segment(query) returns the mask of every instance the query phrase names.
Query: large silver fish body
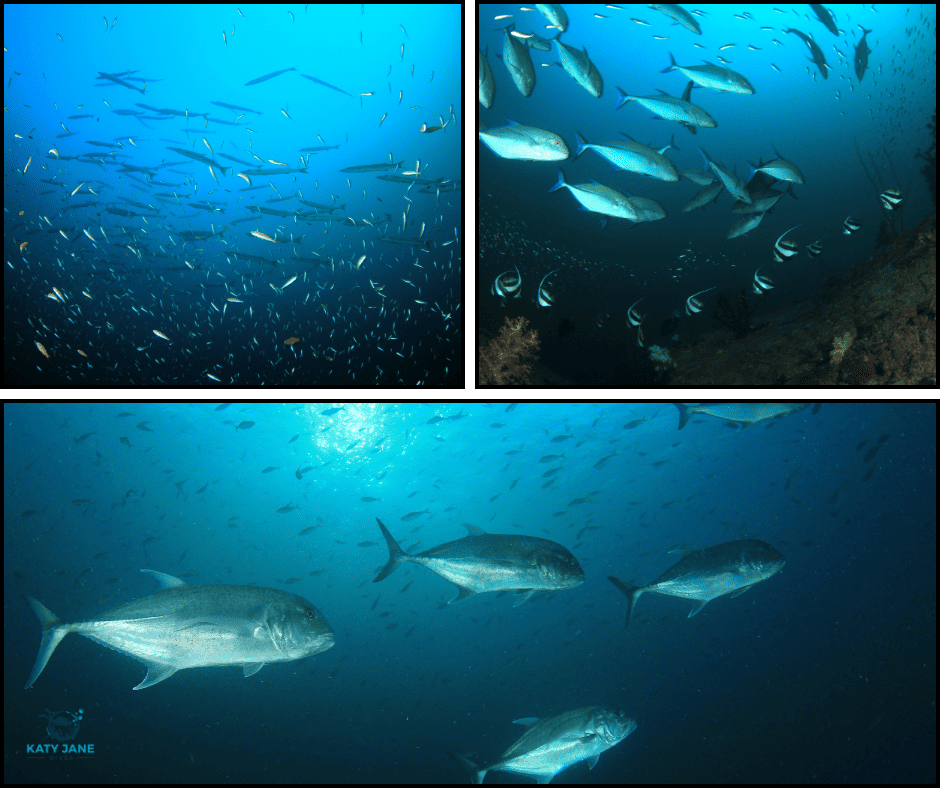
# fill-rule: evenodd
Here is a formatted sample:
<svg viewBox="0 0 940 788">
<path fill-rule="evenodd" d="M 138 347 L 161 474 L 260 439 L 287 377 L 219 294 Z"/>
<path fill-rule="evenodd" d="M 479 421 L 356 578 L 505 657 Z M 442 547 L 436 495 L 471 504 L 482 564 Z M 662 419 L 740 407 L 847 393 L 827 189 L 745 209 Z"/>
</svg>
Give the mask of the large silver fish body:
<svg viewBox="0 0 940 788">
<path fill-rule="evenodd" d="M 480 767 L 461 755 L 451 755 L 470 772 L 473 783 L 480 784 L 488 771 L 495 770 L 528 775 L 536 778 L 539 784 L 549 783 L 555 775 L 572 765 L 585 760 L 589 760 L 589 768 L 593 769 L 602 753 L 618 744 L 636 729 L 637 724 L 622 711 L 611 706 L 599 705 L 580 708 L 544 719 L 528 718 L 513 721 L 530 727 L 525 734 L 508 749 L 499 760 L 485 767 Z"/>
<path fill-rule="evenodd" d="M 458 586 L 459 594 L 451 602 L 459 601 L 480 592 L 513 590 L 523 592 L 513 606 L 521 604 L 538 591 L 569 589 L 584 582 L 584 573 L 576 558 L 564 546 L 547 539 L 520 535 L 490 534 L 475 526 L 465 524 L 469 532 L 467 537 L 437 546 L 415 555 L 405 553 L 381 521 L 376 518 L 389 548 L 389 561 L 372 582 L 380 582 L 406 561 L 419 564 Z"/>
<path fill-rule="evenodd" d="M 32 597 L 25 597 L 42 625 L 42 640 L 35 664 L 26 685 L 30 687 L 37 679 L 60 641 L 71 631 L 143 662 L 147 669 L 146 677 L 133 689 L 143 689 L 164 680 L 183 668 L 229 665 L 241 666 L 246 677 L 258 672 L 265 663 L 297 660 L 325 651 L 334 644 L 334 632 L 317 609 L 300 596 L 279 590 L 250 586 L 193 586 L 171 575 L 144 569 L 163 586 L 156 593 L 119 605 L 97 619 L 78 623 L 64 623 Z"/>
<path fill-rule="evenodd" d="M 774 418 L 780 418 L 803 410 L 808 407 L 809 403 L 753 403 L 674 403 L 679 410 L 680 416 L 679 429 L 683 428 L 688 422 L 692 415 L 701 414 L 713 416 L 746 427 L 763 420 Z"/>
<path fill-rule="evenodd" d="M 645 592 L 689 599 L 696 602 L 688 617 L 694 616 L 710 601 L 724 595 L 738 596 L 755 584 L 776 574 L 785 565 L 785 557 L 773 546 L 760 540 L 744 539 L 720 544 L 690 553 L 647 586 L 636 587 L 608 575 L 608 579 L 629 599 L 625 627 L 629 624 L 636 601 Z"/>
</svg>

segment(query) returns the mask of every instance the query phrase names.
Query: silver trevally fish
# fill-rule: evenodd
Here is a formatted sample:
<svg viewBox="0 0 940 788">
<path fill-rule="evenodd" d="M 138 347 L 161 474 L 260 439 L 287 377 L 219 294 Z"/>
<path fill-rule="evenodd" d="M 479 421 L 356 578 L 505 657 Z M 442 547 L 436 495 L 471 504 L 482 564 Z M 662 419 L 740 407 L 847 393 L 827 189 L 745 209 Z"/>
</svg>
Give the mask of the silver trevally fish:
<svg viewBox="0 0 940 788">
<path fill-rule="evenodd" d="M 486 108 L 491 108 L 495 94 L 495 81 L 491 70 L 487 61 L 486 55 L 482 52 L 478 52 L 479 57 L 478 70 L 478 83 L 479 102 Z"/>
<path fill-rule="evenodd" d="M 762 540 L 746 539 L 720 544 L 690 553 L 648 585 L 640 587 L 627 584 L 612 576 L 607 577 L 628 599 L 625 628 L 629 623 L 636 601 L 645 592 L 689 599 L 696 602 L 688 617 L 694 616 L 710 601 L 724 595 L 738 596 L 748 590 L 751 586 L 772 576 L 782 569 L 786 558 L 775 548 Z"/>
<path fill-rule="evenodd" d="M 839 35 L 839 30 L 832 15 L 832 13 L 821 4 L 809 4 L 823 24 L 835 35 Z"/>
<path fill-rule="evenodd" d="M 528 49 L 524 44 L 510 33 L 515 26 L 511 24 L 505 28 L 505 34 L 502 59 L 515 84 L 524 97 L 528 97 L 534 88 L 535 76 L 534 67 Z"/>
<path fill-rule="evenodd" d="M 861 82 L 867 67 L 868 57 L 871 51 L 867 43 L 867 34 L 874 31 L 867 29 L 860 25 L 859 26 L 863 31 L 863 36 L 856 46 L 854 59 L 855 69 L 859 82 Z"/>
<path fill-rule="evenodd" d="M 788 181 L 799 184 L 804 184 L 804 180 L 802 174 L 797 166 L 791 162 L 778 158 L 754 168 L 755 172 L 763 172 L 779 180 Z"/>
<path fill-rule="evenodd" d="M 26 688 L 33 685 L 61 640 L 70 632 L 75 632 L 142 662 L 148 670 L 145 678 L 132 689 L 139 690 L 169 678 L 178 670 L 186 668 L 228 665 L 242 666 L 245 677 L 255 674 L 268 662 L 292 661 L 323 652 L 334 645 L 334 633 L 316 607 L 299 596 L 283 591 L 259 587 L 234 585 L 194 586 L 170 575 L 151 570 L 140 570 L 156 578 L 163 588 L 155 593 L 120 605 L 96 619 L 74 623 L 64 623 L 31 596 L 25 598 L 42 625 L 42 642 Z"/>
<path fill-rule="evenodd" d="M 733 224 L 726 237 L 729 239 L 742 236 L 754 229 L 760 224 L 766 212 L 757 212 L 747 214 Z"/>
<path fill-rule="evenodd" d="M 636 729 L 637 723 L 621 710 L 607 705 L 582 707 L 548 718 L 524 718 L 513 722 L 528 726 L 528 730 L 494 763 L 481 767 L 462 756 L 452 753 L 452 757 L 468 770 L 474 784 L 481 784 L 487 772 L 497 770 L 535 777 L 539 784 L 549 784 L 554 776 L 570 766 L 585 760 L 589 760 L 589 768 L 593 769 L 602 753 L 620 743 Z"/>
<path fill-rule="evenodd" d="M 709 415 L 729 421 L 739 423 L 745 428 L 761 420 L 783 417 L 802 410 L 808 407 L 808 403 L 706 403 L 699 404 L 691 403 L 674 403 L 679 410 L 680 414 L 679 429 L 683 428 L 688 422 L 692 415 L 699 414 Z"/>
<path fill-rule="evenodd" d="M 737 199 L 748 204 L 752 204 L 752 199 L 747 191 L 745 182 L 734 173 L 728 171 L 723 167 L 710 159 L 703 149 L 699 148 L 699 150 L 708 165 L 719 178 L 727 191 Z"/>
<path fill-rule="evenodd" d="M 576 133 L 577 144 L 575 158 L 579 157 L 585 149 L 592 149 L 619 169 L 653 177 L 665 181 L 674 182 L 679 180 L 679 174 L 670 160 L 663 154 L 671 145 L 666 146 L 658 151 L 631 139 L 602 144 L 592 144 L 587 142 L 580 133 Z"/>
<path fill-rule="evenodd" d="M 650 198 L 631 196 L 628 192 L 627 201 L 636 216 L 633 220 L 638 223 L 658 220 L 666 217 L 666 211 L 659 203 Z"/>
<path fill-rule="evenodd" d="M 683 208 L 684 212 L 692 211 L 704 206 L 717 199 L 718 196 L 724 187 L 722 182 L 717 177 L 714 181 L 702 187 L 686 204 Z"/>
<path fill-rule="evenodd" d="M 792 33 L 798 35 L 806 44 L 811 51 L 812 57 L 806 58 L 816 64 L 824 79 L 828 79 L 828 65 L 821 49 L 812 37 L 796 29 L 786 28 L 781 32 L 786 33 Z"/>
<path fill-rule="evenodd" d="M 679 66 L 670 52 L 671 65 L 662 70 L 661 73 L 677 70 L 698 85 L 718 91 L 745 94 L 754 94 L 755 90 L 748 80 L 742 75 L 730 69 L 715 65 L 705 61 L 706 65 L 698 66 Z"/>
<path fill-rule="evenodd" d="M 484 129 L 479 130 L 479 139 L 497 155 L 503 158 L 540 161 L 554 161 L 568 159 L 568 149 L 560 136 L 549 131 L 509 121 L 509 126 Z"/>
<path fill-rule="evenodd" d="M 536 9 L 540 11 L 548 22 L 551 27 L 558 30 L 562 33 L 566 31 L 569 23 L 569 19 L 562 5 L 558 4 L 535 4 Z"/>
<path fill-rule="evenodd" d="M 651 4 L 650 7 L 660 11 L 672 19 L 677 23 L 685 27 L 696 34 L 701 35 L 701 30 L 699 24 L 692 15 L 678 4 Z"/>
<path fill-rule="evenodd" d="M 692 103 L 669 95 L 663 92 L 658 96 L 635 96 L 629 95 L 617 87 L 620 98 L 614 109 L 618 109 L 630 101 L 635 101 L 651 112 L 662 118 L 684 124 L 706 128 L 715 128 L 718 124 L 704 109 Z"/>
<path fill-rule="evenodd" d="M 519 606 L 538 591 L 559 590 L 572 588 L 584 582 L 584 573 L 576 558 L 562 545 L 543 538 L 518 535 L 487 533 L 475 526 L 467 524 L 468 536 L 427 550 L 417 555 L 410 555 L 404 552 L 382 522 L 376 518 L 389 549 L 389 561 L 372 582 L 380 582 L 407 561 L 419 564 L 458 586 L 460 592 L 451 602 L 460 601 L 477 593 L 511 590 L 524 592 L 513 605 Z"/>
<path fill-rule="evenodd" d="M 603 91 L 603 80 L 596 67 L 589 57 L 585 47 L 583 52 L 562 43 L 559 37 L 554 40 L 558 47 L 562 67 L 573 79 L 594 97 L 600 97 Z"/>
<path fill-rule="evenodd" d="M 608 187 L 596 182 L 579 184 L 569 184 L 565 181 L 563 172 L 559 170 L 557 183 L 548 190 L 553 191 L 562 188 L 567 188 L 581 204 L 585 210 L 634 221 L 640 221 L 635 209 L 631 204 L 628 197 Z"/>
</svg>

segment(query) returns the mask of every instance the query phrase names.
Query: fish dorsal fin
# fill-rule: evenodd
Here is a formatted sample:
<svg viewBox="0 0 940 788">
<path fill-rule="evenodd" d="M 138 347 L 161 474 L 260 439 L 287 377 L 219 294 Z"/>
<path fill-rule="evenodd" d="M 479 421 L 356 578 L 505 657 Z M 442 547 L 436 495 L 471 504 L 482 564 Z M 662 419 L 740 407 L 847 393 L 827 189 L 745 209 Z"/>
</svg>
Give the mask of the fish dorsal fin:
<svg viewBox="0 0 940 788">
<path fill-rule="evenodd" d="M 467 528 L 468 532 L 468 536 L 479 536 L 488 534 L 484 530 L 474 525 L 466 523 L 462 525 Z"/>
<path fill-rule="evenodd" d="M 527 727 L 531 727 L 541 720 L 540 718 L 532 717 L 527 718 L 521 718 L 513 721 L 513 724 L 519 724 L 523 725 Z"/>
</svg>

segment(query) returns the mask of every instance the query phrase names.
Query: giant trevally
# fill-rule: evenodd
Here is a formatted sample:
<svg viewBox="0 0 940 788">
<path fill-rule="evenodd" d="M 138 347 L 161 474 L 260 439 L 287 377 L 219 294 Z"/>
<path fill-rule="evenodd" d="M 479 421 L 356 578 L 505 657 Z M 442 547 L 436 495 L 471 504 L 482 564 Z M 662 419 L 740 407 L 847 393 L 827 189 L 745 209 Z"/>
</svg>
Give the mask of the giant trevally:
<svg viewBox="0 0 940 788">
<path fill-rule="evenodd" d="M 227 665 L 240 665 L 246 677 L 257 673 L 266 663 L 297 660 L 323 652 L 334 645 L 334 633 L 317 608 L 301 597 L 288 592 L 260 587 L 231 585 L 201 586 L 190 585 L 171 575 L 144 569 L 163 586 L 156 593 L 119 605 L 98 618 L 76 623 L 64 623 L 34 598 L 25 597 L 42 626 L 41 646 L 25 688 L 32 686 L 46 665 L 55 648 L 68 633 L 75 632 L 142 662 L 148 670 L 146 676 L 133 690 L 149 687 L 185 668 Z"/>
<path fill-rule="evenodd" d="M 723 92 L 729 92 L 743 94 L 754 94 L 755 90 L 748 80 L 742 75 L 730 69 L 718 66 L 705 61 L 706 65 L 698 66 L 678 66 L 671 52 L 670 54 L 671 65 L 662 70 L 661 73 L 677 70 L 681 72 L 689 79 L 700 86 Z"/>
<path fill-rule="evenodd" d="M 540 11 L 549 23 L 548 27 L 559 30 L 562 33 L 566 31 L 569 23 L 568 15 L 561 4 L 535 4 L 536 9 Z"/>
<path fill-rule="evenodd" d="M 503 61 L 515 84 L 523 96 L 529 96 L 533 90 L 535 79 L 534 67 L 528 49 L 524 44 L 511 34 L 514 25 L 509 25 L 505 30 L 505 36 L 503 50 Z"/>
<path fill-rule="evenodd" d="M 495 83 L 493 75 L 484 52 L 478 52 L 478 83 L 479 102 L 486 108 L 491 108 L 495 94 Z"/>
<path fill-rule="evenodd" d="M 859 26 L 863 31 L 863 35 L 858 44 L 856 44 L 854 61 L 855 70 L 860 83 L 867 67 L 869 53 L 871 51 L 868 46 L 866 37 L 872 30 L 866 29 L 860 25 Z"/>
<path fill-rule="evenodd" d="M 699 24 L 692 15 L 678 4 L 651 4 L 649 7 L 660 11 L 672 19 L 677 23 L 685 27 L 696 34 L 701 35 L 701 30 Z"/>
<path fill-rule="evenodd" d="M 576 159 L 586 149 L 592 149 L 619 169 L 646 175 L 665 181 L 674 182 L 679 180 L 679 175 L 671 161 L 663 153 L 671 146 L 667 145 L 659 151 L 630 139 L 603 144 L 590 144 L 580 134 L 576 132 Z"/>
<path fill-rule="evenodd" d="M 782 569 L 786 558 L 775 548 L 762 540 L 746 539 L 720 544 L 690 553 L 647 586 L 636 587 L 611 576 L 607 577 L 628 599 L 625 628 L 629 623 L 636 602 L 644 591 L 693 600 L 695 604 L 688 617 L 694 616 L 710 601 L 724 595 L 738 596 L 755 584 L 772 576 Z"/>
<path fill-rule="evenodd" d="M 636 209 L 632 206 L 628 197 L 614 190 L 595 181 L 590 183 L 570 184 L 565 181 L 563 172 L 559 170 L 557 183 L 548 190 L 553 191 L 562 188 L 567 188 L 581 204 L 585 210 L 634 221 L 641 221 L 637 214 Z"/>
<path fill-rule="evenodd" d="M 715 128 L 718 124 L 704 109 L 692 103 L 669 95 L 661 91 L 661 96 L 635 96 L 629 95 L 617 87 L 620 98 L 614 109 L 618 109 L 630 101 L 635 101 L 648 110 L 660 117 L 686 125 L 696 126 L 706 128 Z"/>
<path fill-rule="evenodd" d="M 589 57 L 586 48 L 582 51 L 566 45 L 561 42 L 560 38 L 556 38 L 555 43 L 557 44 L 562 67 L 573 79 L 594 97 L 600 97 L 603 91 L 603 80 L 596 67 Z"/>
<path fill-rule="evenodd" d="M 534 127 L 524 126 L 510 120 L 508 126 L 479 130 L 479 139 L 497 155 L 503 158 L 540 161 L 554 161 L 568 159 L 568 150 L 563 139 L 555 133 Z"/>
<path fill-rule="evenodd" d="M 706 163 L 718 177 L 724 185 L 725 189 L 737 199 L 749 204 L 753 201 L 747 191 L 745 182 L 733 172 L 729 172 L 725 168 L 711 160 L 704 150 L 700 148 L 698 148 Z"/>
<path fill-rule="evenodd" d="M 460 601 L 477 593 L 512 590 L 523 593 L 513 605 L 519 606 L 537 592 L 572 588 L 584 582 L 584 573 L 576 558 L 562 545 L 543 538 L 511 534 L 490 534 L 471 524 L 465 524 L 469 536 L 428 549 L 415 556 L 404 552 L 382 522 L 376 518 L 389 549 L 389 561 L 372 582 L 378 582 L 386 578 L 397 568 L 408 561 L 419 564 L 458 586 L 460 592 L 451 602 Z"/>
<path fill-rule="evenodd" d="M 683 208 L 684 213 L 704 206 L 716 199 L 724 187 L 720 179 L 715 178 L 713 182 L 702 187 L 686 204 Z"/>
<path fill-rule="evenodd" d="M 634 196 L 627 193 L 627 201 L 630 208 L 634 213 L 633 221 L 638 223 L 658 220 L 666 217 L 666 211 L 660 204 L 651 198 Z"/>
<path fill-rule="evenodd" d="M 821 4 L 809 4 L 823 24 L 835 35 L 839 35 L 839 30 L 836 24 L 832 13 Z"/>
<path fill-rule="evenodd" d="M 743 427 L 747 427 L 759 421 L 774 418 L 780 418 L 793 413 L 798 412 L 808 407 L 808 403 L 674 403 L 680 414 L 679 429 L 683 428 L 688 422 L 692 415 L 699 414 L 709 415 L 739 424 Z"/>
<path fill-rule="evenodd" d="M 482 768 L 461 755 L 450 754 L 469 771 L 473 784 L 481 784 L 488 771 L 498 770 L 535 777 L 540 785 L 550 783 L 554 776 L 570 766 L 585 760 L 589 760 L 589 768 L 593 769 L 602 753 L 620 743 L 636 729 L 637 723 L 619 709 L 604 704 L 576 709 L 548 718 L 526 718 L 515 720 L 515 724 L 526 725 L 528 729 L 498 760 Z"/>
<path fill-rule="evenodd" d="M 726 237 L 729 239 L 744 235 L 757 227 L 763 219 L 765 212 L 758 212 L 747 214 L 732 225 Z"/>
<path fill-rule="evenodd" d="M 828 79 L 828 65 L 821 49 L 812 37 L 796 29 L 786 28 L 782 33 L 792 33 L 798 35 L 806 44 L 810 50 L 812 56 L 807 59 L 816 64 L 824 79 Z"/>
<path fill-rule="evenodd" d="M 754 168 L 756 172 L 763 172 L 771 176 L 776 179 L 788 181 L 799 184 L 803 184 L 804 180 L 802 174 L 797 166 L 793 163 L 783 159 L 779 158 Z"/>
</svg>

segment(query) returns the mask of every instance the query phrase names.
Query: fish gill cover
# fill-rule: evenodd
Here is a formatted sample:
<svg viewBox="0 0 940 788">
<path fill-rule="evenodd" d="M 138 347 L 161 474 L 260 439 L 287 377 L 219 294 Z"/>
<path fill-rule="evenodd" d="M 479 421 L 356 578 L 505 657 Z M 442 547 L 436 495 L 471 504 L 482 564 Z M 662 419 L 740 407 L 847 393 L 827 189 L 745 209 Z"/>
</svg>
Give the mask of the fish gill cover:
<svg viewBox="0 0 940 788">
<path fill-rule="evenodd" d="M 354 5 L 267 7 L 180 6 L 170 14 L 159 6 L 118 6 L 102 17 L 83 6 L 62 6 L 51 20 L 39 6 L 7 6 L 4 24 L 25 34 L 8 37 L 5 48 L 5 377 L 21 384 L 454 385 L 460 365 L 462 236 L 460 151 L 459 6 Z"/>
<path fill-rule="evenodd" d="M 682 383 L 719 382 L 708 370 L 723 364 L 722 382 L 793 382 L 828 363 L 834 335 L 852 329 L 880 372 L 868 382 L 894 383 L 925 379 L 885 344 L 898 325 L 911 322 L 901 305 L 912 304 L 918 316 L 931 310 L 936 288 L 900 298 L 891 323 L 865 331 L 872 314 L 854 316 L 850 300 L 847 273 L 876 255 L 879 275 L 895 275 L 906 253 L 920 249 L 913 279 L 936 265 L 929 260 L 935 184 L 930 149 L 935 140 L 936 79 L 935 6 L 683 6 L 485 5 L 479 8 L 479 280 L 480 345 L 484 350 L 505 319 L 525 318 L 541 345 L 538 359 L 528 359 L 528 383 L 619 383 L 682 375 L 683 366 L 656 374 L 649 346 L 667 348 L 674 359 L 696 356 L 696 368 Z M 757 333 L 776 348 L 773 367 L 734 378 L 728 371 L 747 366 L 760 349 L 737 338 Z M 808 326 L 811 341 L 797 346 L 793 332 Z M 826 289 L 825 297 L 797 311 L 792 307 Z M 627 313 L 638 300 L 640 321 Z"/>
</svg>

